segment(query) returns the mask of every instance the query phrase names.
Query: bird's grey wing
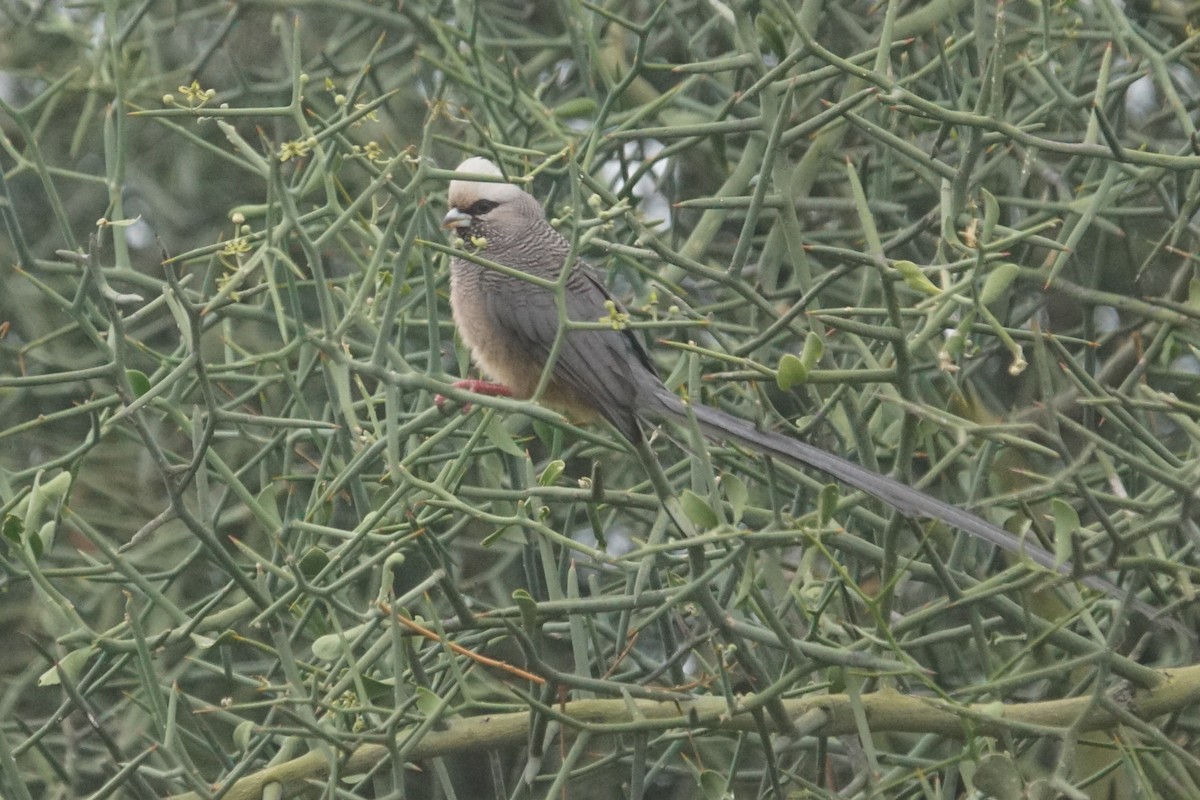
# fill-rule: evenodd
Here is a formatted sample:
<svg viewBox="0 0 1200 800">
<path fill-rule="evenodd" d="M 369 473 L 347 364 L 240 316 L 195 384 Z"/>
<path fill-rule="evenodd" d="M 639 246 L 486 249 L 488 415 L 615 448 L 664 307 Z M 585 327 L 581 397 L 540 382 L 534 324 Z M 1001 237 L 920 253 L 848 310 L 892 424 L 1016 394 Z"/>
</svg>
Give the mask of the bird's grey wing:
<svg viewBox="0 0 1200 800">
<path fill-rule="evenodd" d="M 630 330 L 573 329 L 565 332 L 552 371 L 553 380 L 573 395 L 578 402 L 608 420 L 631 441 L 641 436 L 636 411 L 639 398 L 659 383 L 646 352 Z M 529 353 L 531 358 L 544 365 L 551 355 L 561 325 L 553 291 L 511 279 L 488 293 L 487 302 L 490 314 L 497 327 Z M 568 319 L 579 322 L 599 322 L 610 314 L 605 302 L 612 299 L 604 288 L 581 264 L 577 264 L 566 286 L 565 303 Z"/>
<path fill-rule="evenodd" d="M 579 281 L 588 283 L 591 289 L 599 292 L 603 296 L 602 307 L 607 300 L 613 303 L 618 313 L 625 314 L 626 310 L 622 304 L 614 298 L 605 286 L 587 266 L 581 263 L 576 266 L 576 276 Z M 641 365 L 650 373 L 657 378 L 658 374 L 655 366 L 640 337 L 626 327 L 620 331 L 624 335 Z M 604 308 L 605 314 L 608 308 Z M 577 319 L 573 315 L 571 319 Z"/>
</svg>

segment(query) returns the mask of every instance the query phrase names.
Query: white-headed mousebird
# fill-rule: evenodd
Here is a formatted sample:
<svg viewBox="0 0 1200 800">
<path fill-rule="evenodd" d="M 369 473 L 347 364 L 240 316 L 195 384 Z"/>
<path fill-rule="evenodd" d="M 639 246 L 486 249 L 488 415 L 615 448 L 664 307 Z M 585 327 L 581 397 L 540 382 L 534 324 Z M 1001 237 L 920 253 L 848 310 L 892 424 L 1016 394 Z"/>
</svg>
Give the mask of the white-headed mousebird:
<svg viewBox="0 0 1200 800">
<path fill-rule="evenodd" d="M 523 399 L 533 398 L 561 332 L 561 341 L 539 401 L 580 421 L 603 417 L 636 447 L 644 445 L 647 426 L 664 421 L 688 424 L 693 417 L 705 435 L 715 440 L 728 440 L 799 467 L 813 468 L 874 497 L 910 517 L 935 519 L 1069 577 L 1074 569 L 1031 542 L 1026 542 L 976 515 L 829 452 L 787 436 L 759 429 L 722 411 L 695 402 L 686 404 L 663 384 L 637 334 L 626 328 L 563 328 L 554 290 L 458 256 L 451 260 L 451 304 L 456 327 L 484 375 L 508 388 L 497 392 Z M 538 200 L 514 184 L 474 179 L 483 176 L 504 177 L 495 163 L 478 156 L 463 162 L 455 171 L 464 177 L 449 182 L 449 208 L 442 225 L 460 237 L 466 250 L 497 264 L 553 283 L 569 268 L 565 284 L 565 312 L 570 321 L 595 323 L 611 318 L 615 301 L 583 261 L 570 259 L 570 243 L 550 225 Z M 1083 584 L 1118 598 L 1125 593 L 1107 580 L 1091 575 L 1082 577 Z M 1143 613 L 1153 614 L 1155 609 L 1135 599 L 1133 604 Z M 486 390 L 494 385 L 463 382 Z"/>
</svg>

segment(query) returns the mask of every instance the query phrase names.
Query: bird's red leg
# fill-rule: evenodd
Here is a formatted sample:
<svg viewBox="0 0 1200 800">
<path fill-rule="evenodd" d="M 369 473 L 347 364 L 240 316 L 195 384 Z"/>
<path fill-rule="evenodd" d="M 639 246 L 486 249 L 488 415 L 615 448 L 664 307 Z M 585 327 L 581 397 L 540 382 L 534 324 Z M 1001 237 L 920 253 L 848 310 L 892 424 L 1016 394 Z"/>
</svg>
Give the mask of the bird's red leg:
<svg viewBox="0 0 1200 800">
<path fill-rule="evenodd" d="M 477 379 L 456 380 L 452 385 L 454 388 L 465 389 L 470 392 L 492 396 L 512 397 L 512 390 L 503 384 Z M 447 398 L 440 394 L 436 394 L 434 400 L 435 404 L 439 409 L 446 403 Z M 471 407 L 471 403 L 463 403 L 463 413 L 467 413 Z"/>
</svg>

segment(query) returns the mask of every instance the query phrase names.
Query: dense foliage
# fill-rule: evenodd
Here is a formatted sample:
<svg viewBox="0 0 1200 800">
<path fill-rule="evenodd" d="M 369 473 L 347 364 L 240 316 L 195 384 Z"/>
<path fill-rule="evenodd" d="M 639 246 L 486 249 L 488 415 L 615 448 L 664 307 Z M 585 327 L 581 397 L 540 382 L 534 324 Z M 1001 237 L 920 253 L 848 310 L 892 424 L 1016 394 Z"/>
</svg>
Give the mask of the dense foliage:
<svg viewBox="0 0 1200 800">
<path fill-rule="evenodd" d="M 1200 289 L 1196 256 L 1200 227 L 1200 44 L 1195 3 L 1027 2 L 494 2 L 116 3 L 12 3 L 0 25 L 0 517 L 0 793 L 5 797 L 257 796 L 265 788 L 324 797 L 1200 797 L 1197 485 L 1200 481 Z M 643 334 L 666 380 L 680 392 L 897 477 L 1005 527 L 1120 588 L 1110 596 L 756 454 L 668 429 L 653 442 L 673 495 L 699 534 L 684 547 L 644 469 L 616 433 L 519 400 L 472 396 L 450 384 L 473 371 L 449 319 L 446 275 L 452 244 L 440 226 L 449 171 L 468 155 L 487 155 L 525 184 L 628 308 L 605 321 Z"/>
</svg>

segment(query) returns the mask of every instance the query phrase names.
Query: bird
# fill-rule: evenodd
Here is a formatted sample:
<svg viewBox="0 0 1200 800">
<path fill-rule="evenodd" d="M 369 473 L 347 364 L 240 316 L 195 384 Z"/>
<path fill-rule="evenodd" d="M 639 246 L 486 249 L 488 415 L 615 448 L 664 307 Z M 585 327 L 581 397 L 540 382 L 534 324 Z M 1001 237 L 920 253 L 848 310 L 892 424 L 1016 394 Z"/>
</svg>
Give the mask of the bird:
<svg viewBox="0 0 1200 800">
<path fill-rule="evenodd" d="M 538 199 L 506 179 L 495 163 L 478 155 L 461 162 L 448 186 L 448 208 L 441 225 L 463 243 L 450 262 L 450 304 L 456 329 L 487 381 L 465 381 L 461 384 L 478 391 L 537 400 L 579 422 L 604 419 L 634 446 L 644 446 L 650 429 L 661 422 L 696 423 L 707 438 L 730 441 L 801 468 L 811 468 L 878 499 L 909 518 L 933 518 L 1062 575 L 1074 575 L 1074 565 L 964 509 L 797 438 L 760 428 L 721 410 L 696 402 L 686 402 L 664 384 L 640 338 L 625 326 L 564 327 L 553 281 L 562 280 L 562 309 L 569 321 L 591 323 L 609 319 L 622 308 L 589 265 L 573 256 L 570 244 L 549 222 Z M 1081 582 L 1110 596 L 1123 597 L 1124 592 L 1101 576 L 1084 574 Z M 515 272 L 540 280 L 535 284 Z M 549 371 L 541 394 L 536 392 Z"/>
</svg>

